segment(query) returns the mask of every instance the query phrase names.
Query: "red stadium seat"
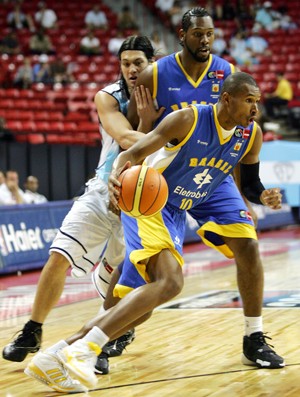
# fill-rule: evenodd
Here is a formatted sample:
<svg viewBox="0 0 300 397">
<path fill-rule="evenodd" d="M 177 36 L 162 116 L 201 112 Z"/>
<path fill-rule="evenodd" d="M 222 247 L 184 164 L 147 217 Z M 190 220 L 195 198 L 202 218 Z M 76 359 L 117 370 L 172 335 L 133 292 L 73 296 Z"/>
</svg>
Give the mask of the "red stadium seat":
<svg viewBox="0 0 300 397">
<path fill-rule="evenodd" d="M 65 121 L 63 123 L 63 131 L 67 133 L 69 133 L 67 132 L 73 133 L 77 131 L 77 126 L 75 122 Z"/>
<path fill-rule="evenodd" d="M 68 121 L 78 122 L 81 121 L 88 121 L 89 117 L 89 115 L 85 113 L 78 112 L 74 111 L 76 112 L 70 112 L 65 116 L 65 120 Z"/>
<path fill-rule="evenodd" d="M 33 131 L 32 132 L 36 131 L 36 126 L 35 122 L 31 121 L 23 121 L 21 122 L 22 128 L 22 130 L 25 131 L 29 132 Z"/>
<path fill-rule="evenodd" d="M 6 124 L 8 129 L 12 131 L 19 131 L 23 130 L 22 123 L 20 121 L 8 120 L 7 120 Z"/>
<path fill-rule="evenodd" d="M 93 123 L 95 122 L 85 121 L 87 122 L 82 121 L 77 123 L 77 131 L 80 132 L 88 134 L 91 133 L 97 133 L 98 129 L 98 124 Z"/>
<path fill-rule="evenodd" d="M 34 113 L 32 111 L 28 110 L 29 111 L 25 110 L 18 110 L 14 111 L 17 112 L 16 118 L 17 116 L 18 120 L 33 120 L 34 118 Z"/>
<path fill-rule="evenodd" d="M 45 138 L 43 134 L 28 134 L 27 137 L 27 141 L 32 144 L 42 144 L 46 142 Z"/>
<path fill-rule="evenodd" d="M 35 123 L 36 127 L 36 131 L 39 132 L 48 132 L 49 130 L 49 126 L 50 126 L 48 122 L 46 121 L 36 121 Z"/>
<path fill-rule="evenodd" d="M 0 109 L 7 109 L 14 108 L 14 101 L 11 99 L 2 99 L 1 97 L 0 102 Z"/>
<path fill-rule="evenodd" d="M 285 71 L 286 67 L 286 63 L 271 63 L 269 66 L 269 70 L 270 72 L 279 73 L 283 73 Z"/>
<path fill-rule="evenodd" d="M 285 74 L 285 78 L 291 82 L 296 81 L 294 82 L 298 82 L 300 77 L 299 73 L 297 72 L 286 72 Z"/>
</svg>

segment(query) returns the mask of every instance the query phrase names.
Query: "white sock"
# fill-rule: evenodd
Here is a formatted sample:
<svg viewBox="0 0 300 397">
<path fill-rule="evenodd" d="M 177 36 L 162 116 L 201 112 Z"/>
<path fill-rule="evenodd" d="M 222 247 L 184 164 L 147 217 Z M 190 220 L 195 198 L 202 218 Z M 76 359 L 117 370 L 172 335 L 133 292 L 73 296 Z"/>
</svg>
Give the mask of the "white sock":
<svg viewBox="0 0 300 397">
<path fill-rule="evenodd" d="M 245 332 L 246 336 L 250 336 L 252 334 L 256 332 L 263 332 L 263 325 L 262 316 L 258 317 L 246 317 L 246 316 L 244 317 L 245 321 Z"/>
<path fill-rule="evenodd" d="M 100 327 L 94 326 L 91 331 L 88 332 L 82 339 L 88 342 L 92 342 L 95 343 L 101 347 L 102 347 L 109 341 L 109 337 L 99 328 Z"/>
<path fill-rule="evenodd" d="M 46 349 L 45 352 L 50 353 L 55 353 L 59 350 L 63 349 L 64 347 L 68 346 L 68 345 L 65 340 L 62 340 L 60 341 Z"/>
</svg>

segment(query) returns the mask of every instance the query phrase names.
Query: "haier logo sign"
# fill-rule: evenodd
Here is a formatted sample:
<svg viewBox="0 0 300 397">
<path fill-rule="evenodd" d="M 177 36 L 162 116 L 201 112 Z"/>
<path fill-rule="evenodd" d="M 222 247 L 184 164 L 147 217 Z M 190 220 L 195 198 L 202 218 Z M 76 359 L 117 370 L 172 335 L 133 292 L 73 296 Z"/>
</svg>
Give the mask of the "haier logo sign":
<svg viewBox="0 0 300 397">
<path fill-rule="evenodd" d="M 1 225 L 0 232 L 0 245 L 1 253 L 4 257 L 14 252 L 23 252 L 27 251 L 43 249 L 45 247 L 42 241 L 41 234 L 41 229 L 38 227 L 32 228 L 28 228 L 24 222 L 20 222 L 20 229 L 15 229 L 14 224 Z"/>
</svg>

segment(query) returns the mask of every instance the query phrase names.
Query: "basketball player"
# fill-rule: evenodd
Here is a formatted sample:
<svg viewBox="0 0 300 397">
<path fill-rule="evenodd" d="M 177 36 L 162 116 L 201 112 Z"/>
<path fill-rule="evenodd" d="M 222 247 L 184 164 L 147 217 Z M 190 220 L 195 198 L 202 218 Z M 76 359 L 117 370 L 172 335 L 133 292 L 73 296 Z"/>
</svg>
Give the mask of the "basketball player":
<svg viewBox="0 0 300 397">
<path fill-rule="evenodd" d="M 256 82 L 248 73 L 238 72 L 227 77 L 223 84 L 218 102 L 214 105 L 193 105 L 169 114 L 154 130 L 144 136 L 129 149 L 119 154 L 115 162 L 109 185 L 112 204 L 118 209 L 119 186 L 118 175 L 128 167 L 142 162 L 159 170 L 165 176 L 169 189 L 169 196 L 165 208 L 159 213 L 151 217 L 135 219 L 122 213 L 122 220 L 126 245 L 126 254 L 120 278 L 114 289 L 114 294 L 121 299 L 116 305 L 87 324 L 86 328 L 90 330 L 84 337 L 57 352 L 60 363 L 60 370 L 72 375 L 83 387 L 92 388 L 96 386 L 97 378 L 94 373 L 94 366 L 101 348 L 110 340 L 115 338 L 147 319 L 155 308 L 178 295 L 183 287 L 182 267 L 183 263 L 182 251 L 187 209 L 196 222 L 201 223 L 208 203 L 209 207 L 222 201 L 223 229 L 230 231 L 238 227 L 238 232 L 242 237 L 224 237 L 223 243 L 219 248 L 230 257 L 235 254 L 241 262 L 247 256 L 259 262 L 257 238 L 252 220 L 245 216 L 247 209 L 233 180 L 228 174 L 241 162 L 241 188 L 246 197 L 253 202 L 275 209 L 280 209 L 282 196 L 279 188 L 265 189 L 259 178 L 259 154 L 262 143 L 262 131 L 254 120 L 258 110 L 258 104 L 261 94 Z M 254 337 L 245 336 L 243 364 L 255 365 L 261 368 L 282 368 L 285 364 L 282 358 L 275 353 L 268 344 L 263 343 L 265 336 L 258 331 Z M 46 367 L 47 356 L 39 360 L 33 358 L 24 372 L 31 375 L 31 371 L 39 373 Z M 216 234 L 222 227 L 211 221 L 215 226 L 212 232 Z"/>
<path fill-rule="evenodd" d="M 205 9 L 197 7 L 185 12 L 182 21 L 182 28 L 179 33 L 182 51 L 163 58 L 152 64 L 140 75 L 136 87 L 142 85 L 149 89 L 159 108 L 165 106 L 165 111 L 157 123 L 174 111 L 195 103 L 204 104 L 215 103 L 218 99 L 225 78 L 234 71 L 232 66 L 226 61 L 210 53 L 214 37 L 214 27 L 212 19 Z M 252 244 L 252 234 L 245 230 L 240 231 L 239 226 L 250 215 L 248 209 L 241 206 L 239 219 L 233 220 L 228 199 L 223 200 L 222 187 L 220 187 L 220 200 L 215 202 L 212 198 L 207 200 L 205 206 L 197 220 L 200 228 L 198 232 L 205 244 L 216 249 L 227 256 L 235 258 L 237 266 L 237 278 L 239 290 L 243 303 L 245 325 L 244 354 L 250 344 L 254 349 L 262 349 L 260 360 L 267 362 L 266 367 L 273 367 L 269 355 L 265 360 L 264 351 L 267 346 L 263 332 L 262 310 L 264 277 L 262 265 L 257 246 Z M 133 94 L 129 107 L 128 117 L 134 127 L 137 117 Z M 252 249 L 252 255 L 243 255 L 244 248 L 240 241 L 250 238 L 248 242 Z M 223 132 L 224 140 L 231 132 Z M 204 139 L 201 149 L 207 144 Z M 231 247 L 231 254 L 228 250 L 227 246 Z"/>
<path fill-rule="evenodd" d="M 102 140 L 102 148 L 98 166 L 96 170 L 96 177 L 88 181 L 85 194 L 75 201 L 70 211 L 65 218 L 59 231 L 50 248 L 50 256 L 41 273 L 30 319 L 25 325 L 20 335 L 11 343 L 3 349 L 3 358 L 13 361 L 23 361 L 29 353 L 37 352 L 41 346 L 42 325 L 50 311 L 59 299 L 64 287 L 67 270 L 71 267 L 73 276 L 78 277 L 88 274 L 97 263 L 101 251 L 105 251 L 102 260 L 93 275 L 97 290 L 104 299 L 106 295 L 112 270 L 122 263 L 125 254 L 122 228 L 119 216 L 108 208 L 108 201 L 107 182 L 112 164 L 119 151 L 119 145 L 124 149 L 128 148 L 143 134 L 133 130 L 126 118 L 128 101 L 139 74 L 154 58 L 154 50 L 147 36 L 132 36 L 125 40 L 120 48 L 119 55 L 121 67 L 121 79 L 99 91 L 94 98 L 100 120 Z M 118 356 L 134 336 L 131 331 L 117 341 L 113 342 L 105 351 Z M 141 126 L 145 132 L 144 120 L 149 126 L 154 121 L 149 118 L 158 116 L 151 102 L 153 112 L 146 106 L 141 105 Z M 101 358 L 97 368 L 102 372 L 108 372 L 107 362 Z"/>
</svg>

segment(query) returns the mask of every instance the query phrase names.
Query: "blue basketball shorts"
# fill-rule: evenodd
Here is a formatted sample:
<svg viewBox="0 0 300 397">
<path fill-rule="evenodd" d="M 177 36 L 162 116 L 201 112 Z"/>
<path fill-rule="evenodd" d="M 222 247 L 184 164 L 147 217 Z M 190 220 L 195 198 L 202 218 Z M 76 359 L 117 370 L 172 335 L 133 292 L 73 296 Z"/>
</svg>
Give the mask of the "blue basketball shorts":
<svg viewBox="0 0 300 397">
<path fill-rule="evenodd" d="M 200 228 L 197 231 L 197 233 L 205 244 L 217 250 L 229 258 L 234 258 L 233 253 L 223 241 L 221 236 L 236 238 L 247 238 L 257 240 L 257 236 L 252 218 L 244 201 L 232 177 L 228 177 L 223 182 L 205 202 L 195 207 L 188 211 L 191 216 L 196 220 Z"/>
<path fill-rule="evenodd" d="M 121 276 L 114 290 L 114 295 L 121 298 L 134 289 L 150 281 L 147 274 L 146 267 L 148 259 L 165 249 L 169 249 L 181 266 L 183 265 L 182 249 L 184 239 L 186 220 L 186 213 L 167 204 L 163 210 L 154 216 L 147 218 L 134 218 L 122 213 L 121 217 L 123 226 L 126 249 L 126 253 Z"/>
</svg>

